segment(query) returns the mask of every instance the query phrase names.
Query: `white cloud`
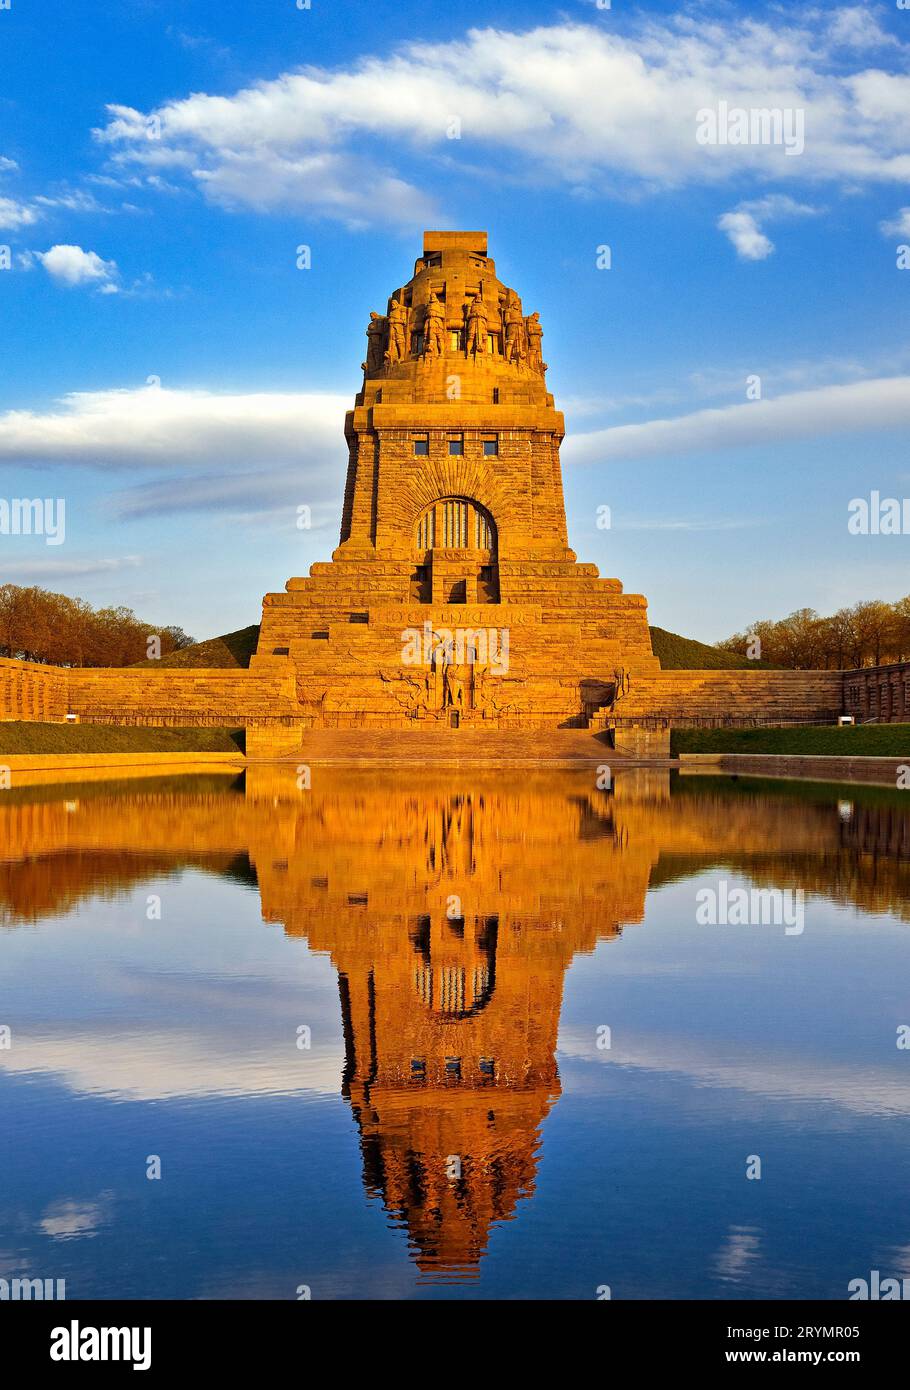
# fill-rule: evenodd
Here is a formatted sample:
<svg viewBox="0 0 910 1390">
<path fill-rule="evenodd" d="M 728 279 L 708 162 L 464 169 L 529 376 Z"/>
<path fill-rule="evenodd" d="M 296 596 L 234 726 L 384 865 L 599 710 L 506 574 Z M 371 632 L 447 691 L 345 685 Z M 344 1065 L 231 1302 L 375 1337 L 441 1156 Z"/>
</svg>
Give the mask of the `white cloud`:
<svg viewBox="0 0 910 1390">
<path fill-rule="evenodd" d="M 856 5 L 839 8 L 832 16 L 830 22 L 830 36 L 833 43 L 847 48 L 866 49 L 877 47 L 898 45 L 898 40 L 883 30 L 874 12 L 866 5 Z"/>
<path fill-rule="evenodd" d="M 203 1014 L 192 1031 L 111 1031 L 102 1040 L 80 1033 L 78 1047 L 69 1040 L 52 1036 L 50 1032 L 29 1037 L 26 1045 L 0 1055 L 0 1070 L 10 1074 L 23 1073 L 54 1076 L 76 1093 L 132 1100 L 167 1100 L 179 1097 L 244 1096 L 256 1094 L 301 1096 L 310 1094 L 337 1097 L 344 1061 L 342 1042 L 314 1046 L 306 1055 L 306 1067 L 302 1068 L 298 1053 L 281 1045 L 251 1050 L 247 1041 L 240 1047 L 230 1034 L 214 1031 Z M 209 1025 L 209 1037 L 201 1030 Z"/>
<path fill-rule="evenodd" d="M 110 504 L 119 516 L 159 515 L 190 509 L 254 512 L 279 511 L 288 515 L 303 502 L 314 507 L 314 526 L 319 524 L 319 507 L 338 502 L 347 457 L 342 425 L 350 398 L 330 393 L 229 393 L 151 387 L 68 394 L 49 412 L 13 410 L 0 415 L 0 463 L 15 466 L 68 465 L 123 471 L 138 481 L 110 498 Z"/>
<path fill-rule="evenodd" d="M 37 221 L 40 214 L 31 206 L 17 199 L 6 197 L 0 197 L 0 228 L 11 230 L 17 230 L 21 227 L 31 225 Z"/>
<path fill-rule="evenodd" d="M 0 156 L 0 172 L 8 172 L 17 170 L 19 166 L 15 160 L 5 156 Z"/>
<path fill-rule="evenodd" d="M 95 213 L 107 211 L 91 194 L 82 190 L 65 189 L 56 195 L 35 195 L 31 201 L 10 197 L 0 197 L 0 228 L 14 230 L 33 225 L 46 215 L 49 210 L 62 209 L 66 212 Z M 6 161 L 0 156 L 0 173 L 17 166 L 11 161 Z"/>
<path fill-rule="evenodd" d="M 888 73 L 878 69 L 868 69 L 847 79 L 856 119 L 872 126 L 877 125 L 883 128 L 889 123 L 903 133 L 910 104 L 910 76 Z"/>
<path fill-rule="evenodd" d="M 93 251 L 86 251 L 78 245 L 57 244 L 45 252 L 33 253 L 51 277 L 67 287 L 74 287 L 93 283 L 104 293 L 117 293 L 115 281 L 117 267 L 115 261 L 106 261 Z"/>
<path fill-rule="evenodd" d="M 65 1200 L 52 1203 L 42 1214 L 39 1227 L 45 1235 L 54 1240 L 76 1239 L 95 1236 L 99 1227 L 106 1221 L 109 1199 L 103 1197 L 99 1200 L 91 1202 Z"/>
<path fill-rule="evenodd" d="M 260 521 L 269 518 L 289 526 L 296 525 L 296 506 L 304 502 L 311 507 L 311 526 L 314 530 L 326 525 L 337 526 L 344 474 L 343 448 L 336 440 L 337 467 L 329 468 L 315 466 L 308 468 L 299 461 L 280 467 L 264 466 L 245 472 L 208 472 L 188 479 L 185 475 L 155 480 L 130 487 L 112 495 L 110 502 L 114 513 L 120 518 L 133 518 L 199 511 L 228 513 L 233 520 Z"/>
<path fill-rule="evenodd" d="M 346 396 L 324 393 L 228 393 L 149 387 L 69 394 L 49 413 L 15 410 L 0 415 L 0 462 L 25 464 L 55 462 L 134 471 L 138 465 L 175 470 L 190 466 L 204 468 L 219 463 L 238 465 L 323 457 L 326 446 L 343 447 L 343 419 L 350 402 Z"/>
<path fill-rule="evenodd" d="M 769 221 L 814 215 L 818 210 L 813 206 L 798 202 L 787 195 L 770 194 L 761 198 L 741 202 L 736 209 L 723 214 L 718 220 L 718 228 L 726 233 L 741 259 L 752 260 L 765 260 L 774 250 L 774 244 L 762 230 L 762 224 Z"/>
<path fill-rule="evenodd" d="M 697 21 L 685 16 L 629 22 L 623 34 L 596 24 L 559 24 L 526 31 L 472 30 L 457 42 L 407 44 L 388 55 L 365 57 L 347 69 L 307 67 L 223 96 L 198 93 L 166 103 L 148 115 L 127 105 L 111 105 L 109 123 L 94 134 L 119 165 L 133 162 L 187 172 L 210 198 L 230 207 L 299 207 L 348 220 L 426 221 L 426 200 L 417 182 L 406 183 L 385 168 L 372 142 L 408 143 L 407 161 L 422 153 L 467 171 L 462 152 L 481 146 L 488 171 L 497 148 L 507 176 L 569 184 L 573 189 L 718 183 L 747 174 L 773 179 L 906 180 L 910 168 L 903 130 L 910 78 L 875 68 L 857 69 L 858 17 L 843 10 L 833 21 L 822 16 L 803 27 L 798 19 Z M 805 114 L 805 151 L 792 159 L 779 144 L 700 145 L 695 138 L 697 112 L 722 100 L 730 106 L 791 109 Z M 461 140 L 447 138 L 454 116 L 461 122 Z M 149 117 L 160 120 L 160 138 L 150 138 Z M 898 62 L 904 54 L 896 45 L 885 51 Z"/>
<path fill-rule="evenodd" d="M 910 375 L 828 386 L 715 409 L 703 410 L 680 417 L 615 427 L 567 438 L 563 451 L 565 461 L 575 464 L 596 464 L 604 462 L 774 444 L 790 439 L 905 427 L 910 426 Z"/>
<path fill-rule="evenodd" d="M 276 154 L 265 160 L 256 152 L 225 152 L 215 168 L 195 170 L 195 175 L 210 200 L 229 210 L 254 205 L 261 211 L 300 206 L 358 228 L 376 220 L 407 226 L 428 225 L 439 219 L 434 201 L 416 188 L 354 156 L 325 151 L 295 159 Z"/>
<path fill-rule="evenodd" d="M 718 228 L 726 233 L 741 259 L 760 260 L 767 258 L 774 251 L 774 245 L 768 237 L 761 232 L 753 215 L 742 211 L 724 213 L 718 220 Z"/>
<path fill-rule="evenodd" d="M 750 212 L 761 221 L 777 220 L 815 215 L 820 210 L 809 204 L 797 201 L 788 195 L 777 193 L 769 193 L 759 198 L 744 201 L 739 204 L 740 209 Z"/>
<path fill-rule="evenodd" d="M 62 192 L 54 196 L 40 195 L 35 196 L 34 202 L 42 208 L 62 208 L 67 211 L 76 212 L 94 213 L 107 211 L 97 201 L 91 193 L 77 189 Z"/>
<path fill-rule="evenodd" d="M 665 1077 L 670 1069 L 699 1088 L 717 1088 L 740 1094 L 754 1105 L 755 1097 L 813 1105 L 830 1105 L 858 1115 L 910 1115 L 910 1083 L 895 1079 L 894 1070 L 886 1065 L 875 1066 L 805 1058 L 797 1070 L 772 1052 L 725 1052 L 696 1041 L 674 1040 L 672 1061 L 668 1060 L 665 1044 L 660 1039 L 648 1036 L 627 1039 L 622 1047 L 613 1046 L 611 1050 L 593 1051 L 589 1039 L 573 1029 L 560 1029 L 560 1053 L 594 1065 L 639 1069 Z"/>
<path fill-rule="evenodd" d="M 910 237 L 910 207 L 902 207 L 894 218 L 880 223 L 880 229 L 885 236 Z"/>
</svg>

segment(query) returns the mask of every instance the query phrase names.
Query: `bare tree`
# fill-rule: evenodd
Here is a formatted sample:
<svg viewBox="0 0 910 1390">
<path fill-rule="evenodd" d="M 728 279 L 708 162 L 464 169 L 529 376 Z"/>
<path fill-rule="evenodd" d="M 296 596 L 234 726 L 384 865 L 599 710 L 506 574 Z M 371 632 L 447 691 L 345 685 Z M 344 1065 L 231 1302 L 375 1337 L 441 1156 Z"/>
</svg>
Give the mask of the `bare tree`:
<svg viewBox="0 0 910 1390">
<path fill-rule="evenodd" d="M 148 637 L 159 638 L 161 656 L 193 644 L 192 639 L 178 626 L 161 627 L 143 622 L 125 606 L 95 610 L 86 601 L 38 588 L 5 584 L 0 587 L 0 655 L 34 661 L 75 666 L 123 666 L 146 660 Z"/>
</svg>

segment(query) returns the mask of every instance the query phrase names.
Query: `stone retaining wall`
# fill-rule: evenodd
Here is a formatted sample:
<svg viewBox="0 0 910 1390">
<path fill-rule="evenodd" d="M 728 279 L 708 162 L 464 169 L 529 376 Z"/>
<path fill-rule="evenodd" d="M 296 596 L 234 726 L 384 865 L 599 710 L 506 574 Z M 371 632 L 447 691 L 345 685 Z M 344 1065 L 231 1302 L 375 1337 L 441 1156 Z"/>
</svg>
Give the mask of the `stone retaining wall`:
<svg viewBox="0 0 910 1390">
<path fill-rule="evenodd" d="M 0 658 L 0 720 L 28 720 L 44 722 L 63 722 L 66 714 L 68 671 L 55 666 Z"/>
</svg>

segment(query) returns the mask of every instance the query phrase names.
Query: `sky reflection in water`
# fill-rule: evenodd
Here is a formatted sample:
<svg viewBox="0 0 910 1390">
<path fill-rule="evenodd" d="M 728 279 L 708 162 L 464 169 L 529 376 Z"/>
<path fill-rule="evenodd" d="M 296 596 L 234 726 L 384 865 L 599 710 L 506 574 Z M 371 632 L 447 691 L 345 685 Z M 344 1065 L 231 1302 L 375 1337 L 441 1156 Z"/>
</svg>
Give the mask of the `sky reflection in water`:
<svg viewBox="0 0 910 1390">
<path fill-rule="evenodd" d="M 488 1297 L 593 1298 L 604 1283 L 616 1298 L 845 1297 L 850 1278 L 910 1274 L 910 1054 L 895 1046 L 898 1026 L 910 1022 L 906 985 L 910 914 L 910 814 L 899 792 L 627 772 L 605 793 L 588 773 L 314 771 L 314 787 L 300 792 L 290 769 L 251 768 L 245 776 L 104 781 L 7 791 L 0 806 L 0 1023 L 12 1028 L 12 1047 L 0 1051 L 0 1277 L 66 1278 L 68 1297 L 293 1297 L 306 1284 L 315 1298 Z M 782 926 L 700 926 L 695 893 L 719 882 L 804 891 L 805 931 L 787 936 Z M 745 1180 L 747 1155 L 761 1155 L 762 1181 Z M 161 1156 L 162 1180 L 146 1179 L 151 1154 Z M 611 1048 L 597 1047 L 602 1025 L 611 1028 Z"/>
</svg>

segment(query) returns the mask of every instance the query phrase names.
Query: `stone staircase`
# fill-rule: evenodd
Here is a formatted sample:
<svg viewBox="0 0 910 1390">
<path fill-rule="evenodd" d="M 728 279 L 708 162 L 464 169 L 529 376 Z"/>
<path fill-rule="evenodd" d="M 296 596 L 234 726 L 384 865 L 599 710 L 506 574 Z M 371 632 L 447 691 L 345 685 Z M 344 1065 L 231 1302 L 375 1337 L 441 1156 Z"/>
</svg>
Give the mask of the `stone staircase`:
<svg viewBox="0 0 910 1390">
<path fill-rule="evenodd" d="M 343 764 L 368 766 L 395 765 L 443 766 L 469 764 L 496 766 L 595 768 L 618 759 L 605 736 L 597 736 L 586 730 L 511 730 L 438 727 L 433 729 L 351 730 L 313 729 L 303 732 L 300 750 L 284 756 L 280 761 L 319 765 Z"/>
</svg>

